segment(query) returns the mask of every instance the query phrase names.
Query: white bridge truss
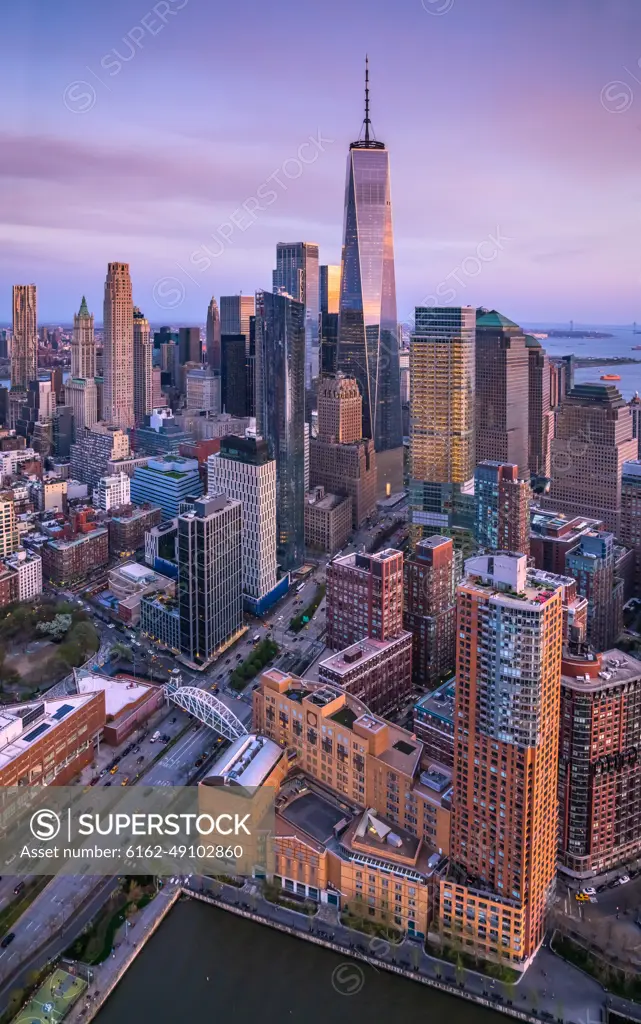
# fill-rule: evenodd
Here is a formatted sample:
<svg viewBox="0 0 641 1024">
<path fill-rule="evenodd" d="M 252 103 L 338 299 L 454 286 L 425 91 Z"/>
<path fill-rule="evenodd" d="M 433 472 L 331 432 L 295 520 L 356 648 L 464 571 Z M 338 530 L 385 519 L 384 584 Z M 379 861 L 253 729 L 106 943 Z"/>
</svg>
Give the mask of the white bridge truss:
<svg viewBox="0 0 641 1024">
<path fill-rule="evenodd" d="M 181 708 L 197 718 L 206 725 L 229 740 L 237 739 L 247 734 L 247 729 L 231 710 L 221 701 L 207 691 L 195 687 L 183 686 L 172 690 L 168 689 L 168 694 L 171 701 Z"/>
</svg>

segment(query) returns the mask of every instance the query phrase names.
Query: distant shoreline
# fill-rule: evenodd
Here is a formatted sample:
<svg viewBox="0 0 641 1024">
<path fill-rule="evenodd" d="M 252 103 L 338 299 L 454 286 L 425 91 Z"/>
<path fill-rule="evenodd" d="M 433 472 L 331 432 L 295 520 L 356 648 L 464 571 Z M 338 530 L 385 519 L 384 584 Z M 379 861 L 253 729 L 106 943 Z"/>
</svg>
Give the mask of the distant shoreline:
<svg viewBox="0 0 641 1024">
<path fill-rule="evenodd" d="M 620 356 L 604 357 L 576 357 L 574 363 L 575 367 L 580 368 L 591 367 L 624 365 L 637 364 L 641 363 L 641 359 L 637 358 Z"/>
</svg>

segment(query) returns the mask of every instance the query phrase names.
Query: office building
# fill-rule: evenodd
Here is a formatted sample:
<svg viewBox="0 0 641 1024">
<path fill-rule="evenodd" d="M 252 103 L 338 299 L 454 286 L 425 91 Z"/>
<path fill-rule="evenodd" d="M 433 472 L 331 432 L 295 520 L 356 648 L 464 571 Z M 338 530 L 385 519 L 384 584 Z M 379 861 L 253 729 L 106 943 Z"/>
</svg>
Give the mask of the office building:
<svg viewBox="0 0 641 1024">
<path fill-rule="evenodd" d="M 277 581 L 276 535 L 276 464 L 270 453 L 266 441 L 248 431 L 245 437 L 229 436 L 221 438 L 219 454 L 210 455 L 208 462 L 208 494 L 222 493 L 242 504 L 242 540 L 243 596 L 247 608 L 257 615 L 263 614 L 283 592 L 282 584 Z"/>
<path fill-rule="evenodd" d="M 419 540 L 414 551 L 404 562 L 404 582 L 403 625 L 413 636 L 412 677 L 415 685 L 433 688 L 444 678 L 452 674 L 455 665 L 456 587 L 460 574 L 452 540 L 438 535 Z"/>
<path fill-rule="evenodd" d="M 618 538 L 625 546 L 634 552 L 634 586 L 635 596 L 641 596 L 641 460 L 636 459 L 624 463 L 622 469 L 621 494 L 621 511 L 620 528 Z"/>
<path fill-rule="evenodd" d="M 517 465 L 519 478 L 529 479 L 529 356 L 523 331 L 514 323 L 493 309 L 476 317 L 476 375 L 475 460 L 477 464 L 486 460 Z"/>
<path fill-rule="evenodd" d="M 101 477 L 93 492 L 93 504 L 95 508 L 105 512 L 121 508 L 130 504 L 130 479 L 124 472 L 110 476 Z"/>
<path fill-rule="evenodd" d="M 632 430 L 633 436 L 637 441 L 638 449 L 637 458 L 641 457 L 641 398 L 637 391 L 628 404 L 630 408 L 632 417 Z"/>
<path fill-rule="evenodd" d="M 351 533 L 352 527 L 352 509 L 351 498 L 343 495 L 327 493 L 322 485 L 317 485 L 306 494 L 304 511 L 305 543 L 309 549 L 334 555 L 344 547 Z"/>
<path fill-rule="evenodd" d="M 133 314 L 133 373 L 134 395 L 134 415 L 136 425 L 141 424 L 146 416 L 153 411 L 153 386 L 152 365 L 153 349 L 149 322 L 143 315 L 138 307 L 134 307 Z"/>
<path fill-rule="evenodd" d="M 114 426 L 97 423 L 90 428 L 86 426 L 82 432 L 76 431 L 76 441 L 71 447 L 70 473 L 73 478 L 87 484 L 91 491 L 96 486 L 100 477 L 110 475 L 109 463 L 128 459 L 130 455 L 130 445 L 127 433 Z"/>
<path fill-rule="evenodd" d="M 221 495 L 195 500 L 192 510 L 178 516 L 179 599 L 181 653 L 188 663 L 199 669 L 204 668 L 216 654 L 236 638 L 242 625 L 242 507 L 240 502 Z"/>
<path fill-rule="evenodd" d="M 37 379 L 37 352 L 38 348 L 37 325 L 37 301 L 35 284 L 14 285 L 12 291 L 12 332 L 11 355 L 11 391 L 16 392 L 25 392 L 30 382 Z"/>
<path fill-rule="evenodd" d="M 559 868 L 568 882 L 582 881 L 628 864 L 641 856 L 641 766 L 637 755 L 641 730 L 641 667 L 636 659 L 618 649 L 597 653 L 584 646 L 575 644 L 565 650 L 562 664 L 559 757 Z"/>
<path fill-rule="evenodd" d="M 128 263 L 109 263 L 105 286 L 103 324 L 103 375 L 104 379 L 102 419 L 107 423 L 124 430 L 134 426 L 134 405 L 133 312 L 132 289 Z"/>
<path fill-rule="evenodd" d="M 83 295 L 78 313 L 74 314 L 73 333 L 70 349 L 71 353 L 71 361 L 70 374 L 71 378 L 79 379 L 92 382 L 96 375 L 96 350 L 94 330 L 94 315 L 89 313 L 85 297 Z"/>
<path fill-rule="evenodd" d="M 320 322 L 320 376 L 332 376 L 338 371 L 338 335 L 339 317 L 338 313 L 321 313 Z"/>
<path fill-rule="evenodd" d="M 456 748 L 452 808 L 449 874 L 440 884 L 440 926 L 445 942 L 470 942 L 470 951 L 483 959 L 498 961 L 524 972 L 543 941 L 546 925 L 546 914 L 555 892 L 559 715 L 562 639 L 562 590 L 549 575 L 545 584 L 531 580 L 524 554 L 481 555 L 467 560 L 458 596 L 455 732 Z"/>
<path fill-rule="evenodd" d="M 244 334 L 221 335 L 221 372 L 220 385 L 221 389 L 220 410 L 234 416 L 243 416 L 248 415 L 249 398 L 248 357 L 247 341 Z"/>
<path fill-rule="evenodd" d="M 383 641 L 367 637 L 321 661 L 318 667 L 318 677 L 320 682 L 336 684 L 363 702 L 373 713 L 388 717 L 404 708 L 412 689 L 412 635 L 408 632 L 403 632 L 396 637 Z"/>
<path fill-rule="evenodd" d="M 173 455 L 150 457 L 146 465 L 137 467 L 131 479 L 130 489 L 132 502 L 139 504 L 149 503 L 159 507 L 166 518 L 175 518 L 178 514 L 180 504 L 189 496 L 200 496 L 204 491 L 196 460 L 188 459 Z"/>
<path fill-rule="evenodd" d="M 415 537 L 461 524 L 456 514 L 457 500 L 473 478 L 475 462 L 474 422 L 476 313 L 472 307 L 417 307 L 415 311 L 415 328 L 410 339 L 410 446 L 409 453 L 411 531 Z"/>
<path fill-rule="evenodd" d="M 340 293 L 341 271 L 340 265 L 320 265 L 319 270 L 320 306 L 320 314 L 338 315 L 340 307 Z"/>
<path fill-rule="evenodd" d="M 85 427 L 93 427 L 98 420 L 98 400 L 97 387 L 94 378 L 88 379 L 78 379 L 71 377 L 64 383 L 65 403 L 71 410 L 74 420 L 74 431 L 76 439 L 82 435 Z"/>
<path fill-rule="evenodd" d="M 533 477 L 550 478 L 551 443 L 554 436 L 555 421 L 550 392 L 551 379 L 549 359 L 539 340 L 532 335 L 525 335 L 525 341 L 528 354 L 528 389 L 529 393 L 528 414 L 529 446 L 529 468 Z"/>
<path fill-rule="evenodd" d="M 414 732 L 423 745 L 423 762 L 436 761 L 453 771 L 454 765 L 455 735 L 454 719 L 456 682 L 454 678 L 450 678 L 429 693 L 419 698 L 414 707 L 413 714 Z"/>
<path fill-rule="evenodd" d="M 518 477 L 518 465 L 484 461 L 477 466 L 475 472 L 475 535 L 478 546 L 487 551 L 506 551 L 528 555 L 530 550 L 530 509 L 531 491 L 529 482 Z"/>
<path fill-rule="evenodd" d="M 50 378 L 40 378 L 29 382 L 26 390 L 23 394 L 23 402 L 20 407 L 18 420 L 15 425 L 17 433 L 25 438 L 35 449 L 44 455 L 48 455 L 50 450 L 49 444 L 51 437 L 45 437 L 43 446 L 42 441 L 43 430 L 41 424 L 50 424 L 56 408 L 56 398 Z M 36 444 L 35 440 L 39 436 L 41 444 Z"/>
<path fill-rule="evenodd" d="M 219 308 L 216 300 L 213 296 L 207 309 L 206 330 L 205 359 L 208 366 L 213 372 L 220 373 L 221 369 L 221 326 Z"/>
<path fill-rule="evenodd" d="M 3 705 L 0 717 L 0 783 L 3 787 L 32 786 L 63 786 L 69 784 L 86 766 L 90 765 L 95 755 L 94 745 L 106 724 L 105 697 L 103 691 L 62 696 L 51 698 L 50 690 L 44 699 L 16 704 Z"/>
<path fill-rule="evenodd" d="M 621 484 L 623 464 L 637 458 L 638 446 L 632 434 L 632 412 L 613 384 L 587 383 L 577 385 L 565 396 L 557 416 L 555 436 L 552 445 L 550 493 L 540 499 L 543 506 L 568 515 L 581 515 L 599 520 L 618 537 L 620 530 L 621 508 Z"/>
<path fill-rule="evenodd" d="M 140 604 L 140 629 L 143 634 L 156 644 L 171 651 L 175 654 L 180 654 L 180 619 L 178 599 L 162 593 L 142 597 Z"/>
<path fill-rule="evenodd" d="M 12 554 L 18 549 L 19 539 L 16 516 L 16 512 L 13 493 L 8 490 L 4 491 L 0 491 L 0 558 L 4 558 Z"/>
<path fill-rule="evenodd" d="M 395 549 L 384 549 L 376 554 L 354 553 L 333 559 L 327 566 L 327 605 L 326 618 L 327 626 L 326 643 L 331 649 L 341 650 L 368 636 L 382 641 L 397 636 L 403 631 L 403 554 Z"/>
<path fill-rule="evenodd" d="M 158 409 L 153 409 L 150 415 L 145 417 L 143 423 L 136 428 L 135 435 L 136 450 L 142 454 L 149 455 L 160 455 L 176 453 L 181 444 L 190 442 L 192 438 L 191 432 L 182 429 L 177 423 L 170 409 L 162 407 Z"/>
<path fill-rule="evenodd" d="M 533 505 L 530 511 L 531 518 L 530 551 L 534 565 L 539 569 L 559 574 L 566 573 L 566 554 L 577 546 L 582 536 L 587 533 L 602 530 L 604 524 L 599 520 L 586 518 L 582 516 L 568 516 Z"/>
<path fill-rule="evenodd" d="M 244 334 L 249 347 L 250 327 L 250 319 L 255 313 L 255 299 L 253 295 L 235 295 L 233 296 L 221 296 L 220 303 L 220 330 L 221 336 L 227 334 L 235 335 Z"/>
<path fill-rule="evenodd" d="M 30 601 L 38 597 L 42 592 L 42 559 L 38 554 L 21 548 L 2 560 L 6 568 L 15 572 L 17 580 L 17 591 L 15 599 L 21 601 Z"/>
<path fill-rule="evenodd" d="M 181 365 L 189 363 L 200 365 L 202 364 L 202 344 L 200 334 L 200 328 L 196 327 L 179 327 L 179 361 Z"/>
<path fill-rule="evenodd" d="M 162 510 L 157 506 L 146 504 L 142 506 L 123 506 L 119 509 L 112 511 L 107 524 L 109 533 L 109 548 L 111 554 L 120 557 L 126 554 L 131 554 L 145 545 L 147 531 L 151 530 L 160 524 L 162 517 Z"/>
<path fill-rule="evenodd" d="M 602 651 L 614 646 L 623 628 L 623 598 L 624 582 L 615 573 L 615 537 L 607 531 L 583 533 L 576 547 L 566 554 L 566 574 L 576 580 L 578 593 L 588 600 L 587 624 L 587 639 L 595 650 Z"/>
<path fill-rule="evenodd" d="M 221 412 L 221 379 L 219 375 L 214 373 L 208 368 L 189 370 L 185 376 L 186 403 L 188 410 L 210 412 L 216 415 Z"/>
<path fill-rule="evenodd" d="M 305 314 L 305 386 L 308 391 L 319 375 L 319 278 L 318 245 L 310 242 L 277 243 L 276 268 L 273 273 L 273 292 L 286 294 L 304 305 Z"/>
<path fill-rule="evenodd" d="M 352 504 L 352 527 L 358 529 L 375 510 L 377 489 L 377 466 L 373 440 L 362 438 L 362 400 L 356 380 L 338 374 L 332 377 L 321 377 L 318 387 L 318 436 L 310 438 L 310 487 L 322 486 L 330 493 L 350 497 Z"/>
<path fill-rule="evenodd" d="M 172 519 L 156 523 L 152 528 L 147 530 L 144 537 L 145 557 L 145 563 L 153 568 L 158 568 L 158 559 L 167 562 L 177 562 L 177 519 Z"/>
<path fill-rule="evenodd" d="M 344 233 L 339 324 L 338 366 L 347 376 L 358 381 L 363 400 L 363 436 L 374 440 L 377 455 L 379 495 L 398 493 L 403 489 L 403 442 L 401 418 L 399 360 L 389 157 L 385 144 L 375 140 L 369 115 L 369 81 L 366 67 L 365 116 L 361 137 L 349 146 L 344 213 Z"/>
<path fill-rule="evenodd" d="M 277 547 L 279 563 L 284 570 L 296 569 L 304 563 L 305 433 L 305 387 L 304 372 L 305 350 L 304 305 L 284 295 L 259 292 L 257 296 L 256 331 L 256 408 L 258 433 L 267 441 L 271 455 L 276 459 L 277 489 Z"/>
<path fill-rule="evenodd" d="M 52 452 L 56 459 L 69 459 L 71 450 L 71 446 L 74 441 L 75 436 L 73 412 L 72 407 L 65 405 L 57 405 L 51 424 Z"/>
</svg>

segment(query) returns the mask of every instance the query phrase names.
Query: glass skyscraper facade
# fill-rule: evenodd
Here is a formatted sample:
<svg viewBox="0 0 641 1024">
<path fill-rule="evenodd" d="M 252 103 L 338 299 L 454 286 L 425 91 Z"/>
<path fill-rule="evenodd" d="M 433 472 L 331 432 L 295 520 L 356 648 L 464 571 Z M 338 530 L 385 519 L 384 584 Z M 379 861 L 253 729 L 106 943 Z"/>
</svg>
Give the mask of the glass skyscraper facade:
<svg viewBox="0 0 641 1024">
<path fill-rule="evenodd" d="M 277 554 L 279 563 L 284 570 L 296 569 L 304 563 L 305 425 L 305 306 L 285 295 L 260 291 L 256 297 L 256 411 L 258 432 L 269 444 L 271 455 L 276 461 L 277 489 Z"/>
<path fill-rule="evenodd" d="M 403 481 L 402 432 L 399 355 L 390 186 L 389 154 L 383 143 L 370 139 L 368 106 L 366 106 L 364 139 L 351 143 L 347 165 L 339 322 L 339 368 L 348 376 L 358 381 L 363 397 L 363 435 L 373 439 L 378 456 L 379 490 L 390 493 L 401 489 Z"/>
<path fill-rule="evenodd" d="M 309 390 L 319 374 L 319 309 L 320 297 L 319 274 L 319 248 L 317 244 L 307 242 L 277 243 L 276 268 L 273 273 L 273 292 L 281 290 L 303 304 L 305 308 L 305 386 Z"/>
</svg>

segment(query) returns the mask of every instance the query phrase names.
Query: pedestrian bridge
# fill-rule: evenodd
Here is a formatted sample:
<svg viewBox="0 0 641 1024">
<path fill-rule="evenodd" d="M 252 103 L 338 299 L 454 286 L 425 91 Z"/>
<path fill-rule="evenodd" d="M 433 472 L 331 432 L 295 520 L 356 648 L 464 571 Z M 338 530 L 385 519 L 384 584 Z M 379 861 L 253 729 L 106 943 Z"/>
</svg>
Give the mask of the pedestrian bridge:
<svg viewBox="0 0 641 1024">
<path fill-rule="evenodd" d="M 208 691 L 188 686 L 184 686 L 174 689 L 167 687 L 168 696 L 173 703 L 198 719 L 213 730 L 229 740 L 235 740 L 247 734 L 247 729 L 232 711 L 221 701 Z"/>
</svg>

